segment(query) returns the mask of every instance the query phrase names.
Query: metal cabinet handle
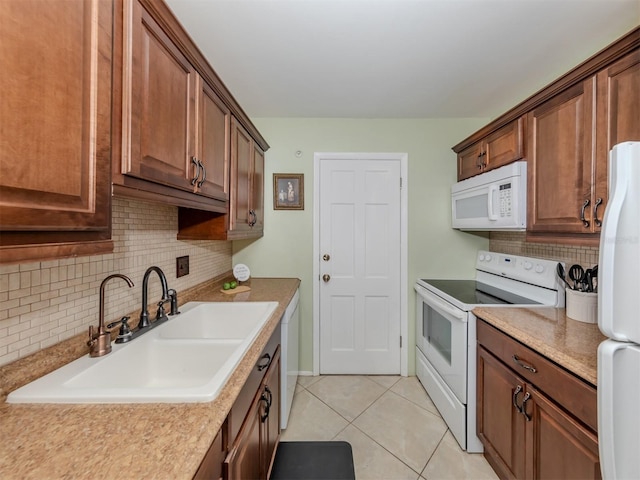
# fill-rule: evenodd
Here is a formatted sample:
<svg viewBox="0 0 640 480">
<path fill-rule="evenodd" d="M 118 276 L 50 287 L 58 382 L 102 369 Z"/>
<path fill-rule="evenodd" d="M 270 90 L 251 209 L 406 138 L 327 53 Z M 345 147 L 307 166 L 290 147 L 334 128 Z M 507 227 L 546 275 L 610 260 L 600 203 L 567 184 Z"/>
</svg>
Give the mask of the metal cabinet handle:
<svg viewBox="0 0 640 480">
<path fill-rule="evenodd" d="M 580 219 L 582 222 L 585 228 L 587 228 L 591 225 L 589 221 L 585 219 L 585 210 L 588 205 L 589 205 L 590 201 L 590 199 L 586 199 L 581 208 L 581 215 Z"/>
<path fill-rule="evenodd" d="M 253 210 L 249 210 L 249 214 L 251 217 L 251 218 L 248 223 L 250 227 L 253 227 L 257 222 L 257 216 L 255 212 L 255 210 L 251 209 Z"/>
<path fill-rule="evenodd" d="M 202 170 L 202 176 L 201 180 L 197 183 L 198 188 L 201 188 L 206 179 L 206 169 L 203 163 L 199 160 L 197 160 L 199 166 Z"/>
<path fill-rule="evenodd" d="M 528 391 L 523 398 L 521 410 L 521 412 L 524 416 L 526 420 L 527 421 L 531 421 L 531 416 L 528 415 L 526 411 L 526 403 L 530 400 L 531 396 L 531 395 Z"/>
<path fill-rule="evenodd" d="M 264 412 L 260 417 L 261 423 L 265 422 L 269 416 L 271 403 L 269 398 L 266 393 L 267 390 L 270 394 L 270 391 L 265 385 L 265 392 L 264 390 L 259 400 L 265 402 L 265 405 Z"/>
<path fill-rule="evenodd" d="M 514 406 L 519 413 L 523 413 L 522 406 L 517 405 L 517 399 L 518 395 L 522 392 L 523 388 L 521 385 L 517 385 L 513 393 L 512 400 Z"/>
<path fill-rule="evenodd" d="M 262 371 L 270 365 L 271 358 L 270 354 L 266 353 L 260 358 L 261 362 L 262 360 L 266 360 L 266 362 L 264 361 L 260 363 L 260 361 L 257 365 L 257 367 L 258 371 Z"/>
<path fill-rule="evenodd" d="M 331 277 L 329 276 L 331 275 L 325 274 L 322 277 L 322 278 L 325 283 L 329 282 Z"/>
<path fill-rule="evenodd" d="M 597 198 L 595 203 L 594 205 L 593 212 L 594 222 L 597 227 L 601 227 L 602 226 L 602 222 L 598 217 L 597 211 L 599 206 L 603 203 L 603 199 L 601 198 Z"/>
<path fill-rule="evenodd" d="M 201 162 L 194 156 L 191 157 L 191 162 L 196 168 L 195 175 L 191 180 L 191 185 L 195 186 L 197 182 L 200 175 L 200 170 L 202 166 Z"/>
<path fill-rule="evenodd" d="M 487 165 L 487 163 L 484 158 L 481 162 L 482 167 L 485 168 Z M 486 157 L 487 153 L 486 151 L 483 151 L 481 155 L 481 157 Z"/>
<path fill-rule="evenodd" d="M 325 261 L 329 261 L 330 259 L 330 255 L 328 254 L 324 254 L 322 258 Z"/>
<path fill-rule="evenodd" d="M 512 357 L 513 361 L 520 367 L 533 373 L 537 373 L 537 369 L 533 366 L 529 364 L 523 362 L 518 356 L 514 354 Z"/>
</svg>

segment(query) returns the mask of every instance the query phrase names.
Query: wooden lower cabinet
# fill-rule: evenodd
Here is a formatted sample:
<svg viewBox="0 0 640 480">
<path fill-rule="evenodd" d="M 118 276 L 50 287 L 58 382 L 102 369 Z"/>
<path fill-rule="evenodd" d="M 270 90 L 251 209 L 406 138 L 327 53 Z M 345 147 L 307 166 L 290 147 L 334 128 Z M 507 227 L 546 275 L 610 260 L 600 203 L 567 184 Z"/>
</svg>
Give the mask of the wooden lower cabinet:
<svg viewBox="0 0 640 480">
<path fill-rule="evenodd" d="M 598 447 L 597 435 L 585 427 L 565 412 L 552 400 L 531 386 L 527 386 L 526 393 L 531 395 L 529 414 L 531 421 L 527 421 L 527 473 L 526 478 L 543 479 L 573 479 L 580 480 L 601 478 Z"/>
<path fill-rule="evenodd" d="M 522 390 L 524 382 L 483 348 L 478 347 L 478 381 L 477 386 L 478 398 L 477 433 L 484 446 L 486 458 L 501 478 L 525 478 L 525 426 L 523 417 L 513 405 L 514 398 L 518 397 L 522 399 Z"/>
<path fill-rule="evenodd" d="M 223 464 L 227 451 L 228 423 L 226 420 L 213 441 L 194 478 L 194 480 L 223 480 Z"/>
<path fill-rule="evenodd" d="M 477 431 L 485 450 L 485 457 L 501 479 L 601 479 L 597 434 L 590 426 L 577 419 L 585 414 L 581 411 L 575 415 L 567 407 L 566 402 L 559 402 L 553 395 L 562 396 L 562 390 L 573 391 L 575 387 L 558 382 L 548 364 L 539 364 L 540 360 L 536 355 L 528 356 L 522 353 L 523 346 L 499 331 L 479 320 L 478 327 L 477 395 Z M 583 397 L 572 402 L 587 404 L 586 412 L 596 409 L 596 389 L 590 389 Z M 541 365 L 523 376 L 511 367 L 519 368 L 517 361 L 527 366 Z M 544 393 L 529 377 L 540 374 L 540 381 L 545 387 Z M 519 354 L 512 354 L 512 346 L 520 345 Z M 504 343 L 496 343 L 499 334 L 504 336 Z M 487 345 L 482 345 L 486 335 Z M 554 364 L 551 368 L 562 369 Z"/>
<path fill-rule="evenodd" d="M 225 480 L 266 480 L 269 475 L 279 437 L 280 411 L 279 380 L 280 374 L 280 351 L 279 346 L 271 361 L 263 382 L 258 391 L 250 408 L 239 434 L 235 440 L 224 463 Z"/>
<path fill-rule="evenodd" d="M 280 435 L 280 347 L 279 343 L 281 332 L 277 327 L 264 349 L 235 401 L 225 421 L 217 434 L 194 477 L 195 480 L 268 480 Z"/>
</svg>

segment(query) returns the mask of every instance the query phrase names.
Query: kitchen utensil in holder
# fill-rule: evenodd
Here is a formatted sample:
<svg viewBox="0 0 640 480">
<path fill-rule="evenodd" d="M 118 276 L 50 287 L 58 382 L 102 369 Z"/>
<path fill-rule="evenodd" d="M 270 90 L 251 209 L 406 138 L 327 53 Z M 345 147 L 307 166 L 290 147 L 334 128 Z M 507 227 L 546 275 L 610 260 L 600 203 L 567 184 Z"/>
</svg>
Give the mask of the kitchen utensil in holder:
<svg viewBox="0 0 640 480">
<path fill-rule="evenodd" d="M 597 293 L 589 292 L 583 292 L 567 288 L 566 291 L 566 314 L 569 318 L 586 323 L 597 323 Z"/>
</svg>

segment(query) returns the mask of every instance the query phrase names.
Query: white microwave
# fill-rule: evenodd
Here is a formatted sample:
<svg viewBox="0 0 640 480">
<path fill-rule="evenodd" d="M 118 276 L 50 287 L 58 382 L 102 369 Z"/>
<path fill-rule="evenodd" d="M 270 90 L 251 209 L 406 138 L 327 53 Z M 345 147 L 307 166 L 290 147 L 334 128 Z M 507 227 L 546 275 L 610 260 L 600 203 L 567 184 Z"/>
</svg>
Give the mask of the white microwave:
<svg viewBox="0 0 640 480">
<path fill-rule="evenodd" d="M 452 227 L 461 230 L 473 230 L 486 231 L 499 230 L 524 231 L 526 227 L 526 216 L 527 166 L 526 161 L 519 161 L 461 181 L 453 185 L 451 190 L 452 204 Z"/>
</svg>

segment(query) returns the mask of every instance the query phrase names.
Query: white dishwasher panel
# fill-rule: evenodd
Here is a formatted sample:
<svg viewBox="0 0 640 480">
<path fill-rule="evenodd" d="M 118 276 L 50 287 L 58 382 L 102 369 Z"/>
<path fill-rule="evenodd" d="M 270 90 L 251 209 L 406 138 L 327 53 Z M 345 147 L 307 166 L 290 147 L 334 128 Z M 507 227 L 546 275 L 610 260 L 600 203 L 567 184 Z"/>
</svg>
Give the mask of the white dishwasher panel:
<svg viewBox="0 0 640 480">
<path fill-rule="evenodd" d="M 299 324 L 300 320 L 299 309 L 299 291 L 298 289 L 286 309 L 281 322 L 281 429 L 286 429 L 295 391 L 299 369 L 298 359 L 299 357 Z"/>
</svg>

